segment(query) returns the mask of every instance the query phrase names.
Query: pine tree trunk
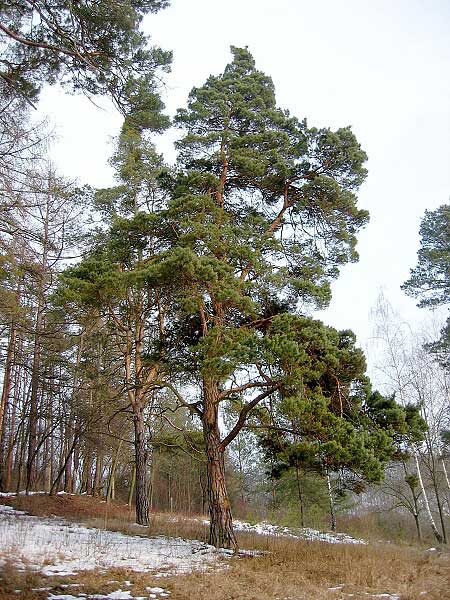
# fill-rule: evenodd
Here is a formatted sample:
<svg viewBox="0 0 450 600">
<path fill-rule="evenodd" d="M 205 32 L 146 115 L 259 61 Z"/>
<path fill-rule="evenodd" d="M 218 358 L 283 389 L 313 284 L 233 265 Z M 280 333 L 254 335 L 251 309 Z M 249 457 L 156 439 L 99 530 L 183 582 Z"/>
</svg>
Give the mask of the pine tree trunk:
<svg viewBox="0 0 450 600">
<path fill-rule="evenodd" d="M 107 504 L 111 499 L 115 499 L 115 474 L 118 462 L 119 456 L 123 441 L 120 440 L 112 463 L 111 468 L 106 497 Z"/>
<path fill-rule="evenodd" d="M 11 489 L 13 470 L 13 464 L 14 452 L 17 448 L 20 437 L 21 426 L 23 428 L 22 422 L 16 432 L 16 419 L 18 410 L 19 400 L 21 388 L 20 383 L 21 369 L 18 365 L 15 370 L 14 379 L 14 389 L 13 402 L 10 426 L 10 435 L 8 449 L 6 459 L 6 479 L 5 486 L 8 491 Z M 20 360 L 23 340 L 19 339 L 17 351 L 17 359 Z"/>
<path fill-rule="evenodd" d="M 47 214 L 44 233 L 42 264 L 42 272 L 38 286 L 38 302 L 36 312 L 36 316 L 31 381 L 30 409 L 29 418 L 29 437 L 27 467 L 27 475 L 26 492 L 35 489 L 37 472 L 36 467 L 36 462 L 38 411 L 38 401 L 40 381 L 41 353 L 41 335 L 44 321 L 45 291 L 45 272 L 47 260 L 48 212 Z"/>
<path fill-rule="evenodd" d="M 41 353 L 40 335 L 42 327 L 43 315 L 43 294 L 40 290 L 37 312 L 35 331 L 31 380 L 30 409 L 29 418 L 29 433 L 26 492 L 27 493 L 35 488 L 37 474 L 36 469 L 37 430 L 38 414 L 38 401 L 40 377 Z"/>
<path fill-rule="evenodd" d="M 4 464 L 5 464 L 4 457 L 6 446 L 6 439 L 7 421 L 9 398 L 11 389 L 16 335 L 16 331 L 14 325 L 11 326 L 4 369 L 2 393 L 0 401 L 0 486 L 0 492 L 5 491 L 5 478 L 3 470 Z"/>
<path fill-rule="evenodd" d="M 65 464 L 64 479 L 64 491 L 67 493 L 72 493 L 73 485 L 73 471 L 72 467 L 73 459 L 73 453 L 70 453 L 67 460 Z M 67 448 L 66 451 L 67 453 L 72 446 L 71 441 L 71 431 L 69 427 L 65 427 L 65 440 Z"/>
<path fill-rule="evenodd" d="M 149 509 L 148 492 L 147 469 L 147 460 L 148 458 L 146 446 L 143 412 L 143 407 L 137 406 L 134 412 L 135 446 L 136 483 L 135 491 L 136 521 L 139 525 L 149 526 Z"/>
<path fill-rule="evenodd" d="M 103 459 L 103 455 L 98 448 L 96 452 L 95 472 L 94 476 L 93 495 L 94 497 L 100 495 L 102 484 Z"/>
<path fill-rule="evenodd" d="M 203 427 L 207 468 L 207 483 L 210 523 L 209 543 L 214 546 L 237 550 L 237 542 L 233 529 L 231 507 L 226 488 L 224 452 L 221 443 L 218 422 L 218 398 L 219 394 L 217 382 L 205 379 L 203 388 L 204 396 Z"/>
<path fill-rule="evenodd" d="M 12 476 L 13 460 L 13 454 L 15 446 L 15 434 L 16 408 L 16 404 L 15 402 L 12 411 L 10 429 L 11 432 L 5 461 L 6 467 L 5 490 L 9 491 L 11 487 Z"/>
<path fill-rule="evenodd" d="M 18 452 L 18 456 L 16 455 L 17 466 L 17 470 L 16 493 L 19 493 L 22 483 L 24 467 L 26 446 L 27 442 L 27 434 L 25 426 L 21 426 L 20 446 Z M 23 410 L 21 417 L 23 419 L 22 424 L 24 421 Z"/>
<path fill-rule="evenodd" d="M 84 457 L 83 466 L 85 470 L 85 490 L 87 495 L 91 496 L 93 491 L 92 472 L 92 466 L 93 454 L 91 450 L 90 446 L 88 446 Z"/>
</svg>

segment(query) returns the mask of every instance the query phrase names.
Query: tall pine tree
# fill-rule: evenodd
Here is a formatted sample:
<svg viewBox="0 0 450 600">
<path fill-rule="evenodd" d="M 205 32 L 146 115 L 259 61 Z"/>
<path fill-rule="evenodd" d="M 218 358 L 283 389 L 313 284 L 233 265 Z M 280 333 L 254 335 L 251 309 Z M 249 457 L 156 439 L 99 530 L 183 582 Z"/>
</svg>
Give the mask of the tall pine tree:
<svg viewBox="0 0 450 600">
<path fill-rule="evenodd" d="M 207 462 L 209 509 L 211 521 L 210 542 L 216 546 L 236 547 L 231 511 L 225 480 L 224 451 L 245 424 L 248 416 L 259 403 L 299 385 L 295 363 L 301 352 L 295 340 L 289 339 L 289 321 L 279 320 L 279 313 L 300 311 L 305 305 L 325 306 L 330 298 L 329 280 L 337 276 L 340 265 L 356 260 L 356 233 L 368 220 L 367 212 L 357 209 L 355 192 L 366 176 L 365 156 L 349 127 L 337 130 L 309 128 L 305 120 L 300 121 L 277 107 L 272 80 L 256 69 L 252 55 L 245 49 L 232 48 L 233 60 L 220 76 L 211 76 L 203 87 L 192 89 L 187 108 L 178 112 L 176 122 L 186 133 L 178 143 L 180 172 L 172 186 L 172 199 L 163 217 L 169 224 L 171 248 L 162 261 L 159 274 L 168 281 L 177 281 L 177 316 L 171 321 L 175 340 L 189 340 L 191 352 L 185 353 L 184 371 L 191 374 L 191 384 L 199 383 L 199 396 L 190 406 L 202 421 Z M 237 407 L 235 424 L 224 437 L 220 431 L 220 405 L 232 401 Z M 275 320 L 285 332 L 270 333 Z M 178 352 L 177 364 L 182 365 L 183 353 Z"/>
</svg>

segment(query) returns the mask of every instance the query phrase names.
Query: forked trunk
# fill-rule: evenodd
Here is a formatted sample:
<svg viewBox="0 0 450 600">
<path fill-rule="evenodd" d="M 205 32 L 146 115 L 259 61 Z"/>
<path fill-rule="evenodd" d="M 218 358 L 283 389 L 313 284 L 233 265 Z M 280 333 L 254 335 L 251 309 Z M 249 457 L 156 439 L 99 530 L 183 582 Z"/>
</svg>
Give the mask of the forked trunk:
<svg viewBox="0 0 450 600">
<path fill-rule="evenodd" d="M 143 414 L 143 409 L 138 407 L 137 408 L 134 415 L 135 441 L 135 459 L 136 473 L 135 494 L 136 522 L 141 525 L 149 526 L 149 509 L 148 492 L 147 469 L 147 454 Z"/>
<path fill-rule="evenodd" d="M 231 507 L 226 488 L 224 452 L 221 442 L 218 424 L 218 387 L 216 382 L 209 380 L 204 380 L 204 401 L 203 424 L 206 457 L 207 461 L 207 483 L 210 524 L 209 543 L 214 546 L 237 550 L 237 543 L 233 529 Z"/>
</svg>

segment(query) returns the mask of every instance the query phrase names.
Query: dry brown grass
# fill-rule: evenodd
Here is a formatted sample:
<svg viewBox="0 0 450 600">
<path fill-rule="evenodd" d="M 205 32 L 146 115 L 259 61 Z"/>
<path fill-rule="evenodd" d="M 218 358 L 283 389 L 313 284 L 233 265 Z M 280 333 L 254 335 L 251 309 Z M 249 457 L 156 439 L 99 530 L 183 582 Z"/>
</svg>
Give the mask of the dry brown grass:
<svg viewBox="0 0 450 600">
<path fill-rule="evenodd" d="M 61 583 L 83 583 L 83 593 L 107 593 L 121 587 L 119 583 L 129 579 L 133 585 L 128 588 L 134 595 L 145 595 L 146 586 L 162 586 L 171 592 L 170 600 L 232 600 L 297 599 L 320 600 L 325 598 L 352 598 L 346 594 L 354 594 L 353 599 L 368 598 L 367 594 L 396 593 L 403 600 L 443 600 L 450 597 L 450 556 L 448 552 L 431 553 L 413 546 L 388 544 L 352 545 L 334 545 L 260 536 L 252 534 L 239 534 L 240 547 L 268 551 L 265 555 L 249 558 L 232 558 L 218 564 L 214 571 L 157 579 L 150 573 L 138 573 L 117 570 L 104 573 L 86 572 L 75 577 L 57 578 L 46 578 L 32 572 L 14 573 L 8 566 L 3 573 L 0 600 L 40 600 L 47 597 L 47 593 L 31 591 L 33 587 L 53 586 L 52 593 L 62 593 Z M 108 506 L 97 499 L 71 496 L 54 497 L 34 496 L 10 499 L 7 503 L 37 515 L 57 515 L 92 525 L 129 533 L 145 534 L 146 530 L 133 524 L 133 516 L 125 505 L 117 503 Z M 152 518 L 150 533 L 201 539 L 205 539 L 206 529 L 199 519 L 157 513 Z M 331 591 L 327 588 L 343 585 L 340 591 Z M 20 594 L 14 594 L 15 589 L 23 590 Z M 111 585 L 110 580 L 120 582 Z"/>
</svg>

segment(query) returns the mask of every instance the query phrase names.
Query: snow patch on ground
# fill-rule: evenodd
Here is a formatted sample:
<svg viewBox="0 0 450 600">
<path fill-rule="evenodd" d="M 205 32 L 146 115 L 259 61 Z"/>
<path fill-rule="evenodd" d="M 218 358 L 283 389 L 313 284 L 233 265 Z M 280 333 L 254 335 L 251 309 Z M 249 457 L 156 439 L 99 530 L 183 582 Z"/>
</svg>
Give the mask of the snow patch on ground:
<svg viewBox="0 0 450 600">
<path fill-rule="evenodd" d="M 115 532 L 86 527 L 56 518 L 37 518 L 8 506 L 0 505 L 0 538 L 2 542 L 0 553 L 0 566 L 8 561 L 13 563 L 17 569 L 31 568 L 49 576 L 60 575 L 72 575 L 84 570 L 106 570 L 114 568 L 123 568 L 139 572 L 162 571 L 160 574 L 186 573 L 196 569 L 207 569 L 222 556 L 213 547 L 199 541 L 184 540 L 180 538 L 130 536 Z"/>
<path fill-rule="evenodd" d="M 358 595 L 359 597 L 361 594 L 369 598 L 389 600 L 400 600 L 399 596 L 395 594 L 385 593 L 376 594 L 372 594 L 368 592 L 359 592 Z M 347 593 L 342 591 L 342 588 L 345 587 L 345 584 L 338 584 L 327 589 L 333 592 L 338 592 L 341 594 L 341 598 L 344 597 L 353 597 L 356 595 L 353 593 Z"/>
<path fill-rule="evenodd" d="M 121 589 L 111 592 L 108 594 L 93 594 L 89 595 L 83 594 L 76 596 L 69 594 L 51 594 L 48 596 L 48 600 L 79 600 L 83 599 L 90 600 L 144 600 L 162 598 L 167 598 L 170 596 L 170 592 L 165 590 L 162 588 L 147 588 L 147 591 L 154 590 L 154 592 L 150 592 L 148 596 L 132 596 L 130 591 L 124 591 Z"/>
<path fill-rule="evenodd" d="M 368 542 L 364 540 L 354 538 L 344 533 L 324 532 L 308 528 L 291 528 L 274 525 L 266 522 L 258 523 L 253 525 L 247 522 L 234 520 L 234 530 L 269 536 L 277 536 L 310 541 L 317 541 L 335 544 L 343 543 L 350 544 L 367 544 Z"/>
<path fill-rule="evenodd" d="M 147 596 L 132 596 L 129 591 L 123 591 L 120 589 L 105 595 L 103 594 L 95 594 L 86 596 L 85 594 L 74 596 L 70 594 L 59 594 L 55 595 L 51 594 L 48 596 L 48 600 L 78 600 L 82 599 L 99 600 L 147 600 Z"/>
</svg>

